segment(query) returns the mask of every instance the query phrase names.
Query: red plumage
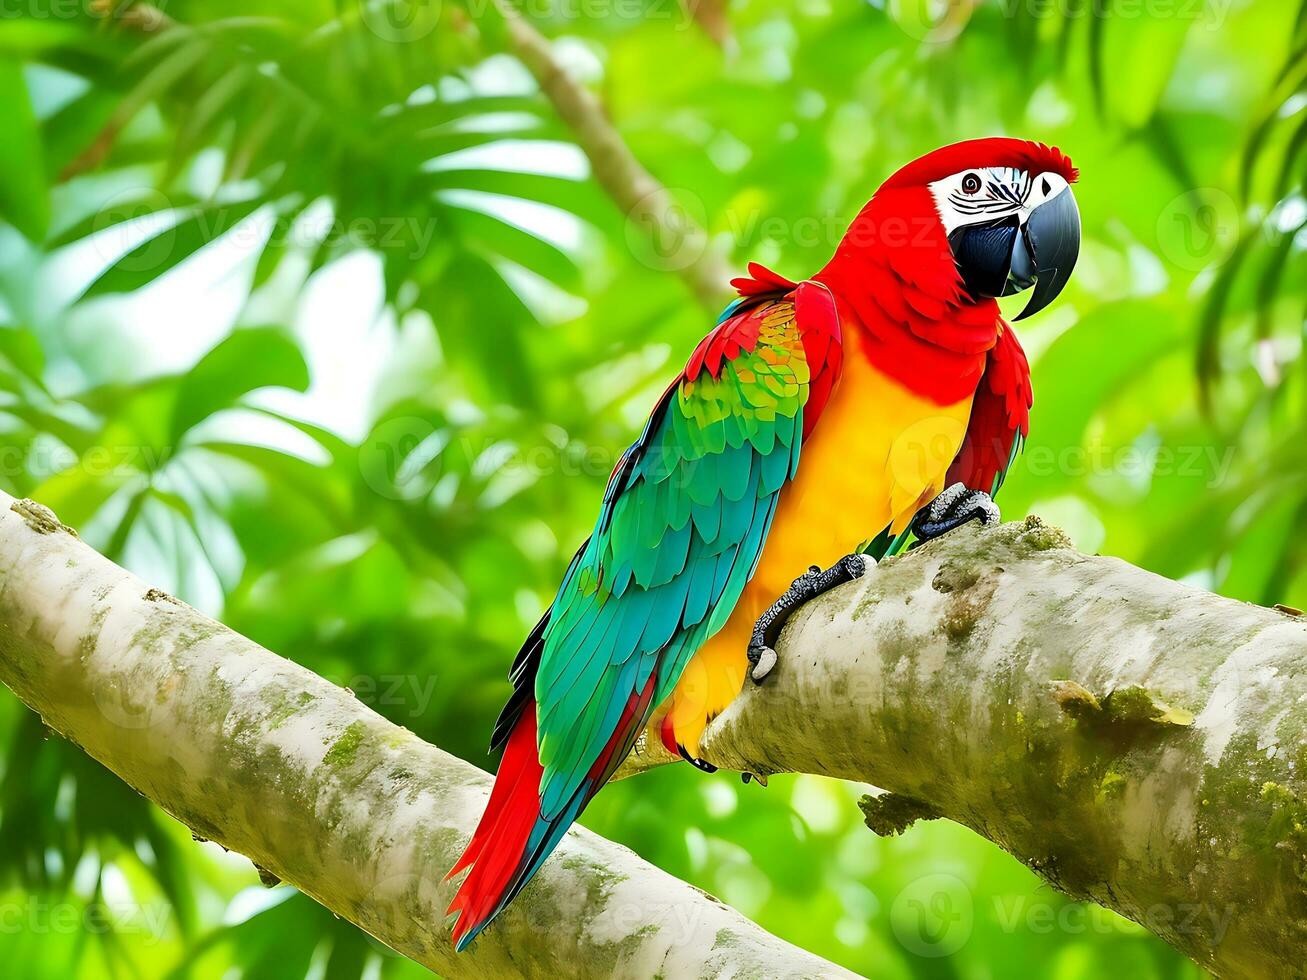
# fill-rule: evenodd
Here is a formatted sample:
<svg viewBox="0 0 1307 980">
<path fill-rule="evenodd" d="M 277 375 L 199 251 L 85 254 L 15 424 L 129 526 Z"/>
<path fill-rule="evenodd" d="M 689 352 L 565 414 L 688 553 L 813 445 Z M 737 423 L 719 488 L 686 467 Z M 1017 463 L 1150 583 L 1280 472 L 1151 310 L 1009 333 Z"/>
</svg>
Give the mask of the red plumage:
<svg viewBox="0 0 1307 980">
<path fill-rule="evenodd" d="M 733 278 L 730 283 L 742 297 L 752 297 L 780 293 L 786 293 L 794 289 L 797 283 L 778 274 L 755 262 L 749 262 L 747 268 L 749 276 Z"/>
<path fill-rule="evenodd" d="M 794 294 L 797 317 L 808 327 L 802 337 L 805 358 L 810 374 L 809 396 L 805 407 L 803 435 L 805 439 L 811 434 L 826 406 L 836 381 L 840 377 L 843 360 L 843 346 L 842 329 L 834 297 L 824 285 L 814 282 L 805 282 L 797 287 Z"/>
<path fill-rule="evenodd" d="M 853 327 L 845 333 L 862 341 L 854 348 L 908 389 L 941 405 L 957 403 L 974 391 L 984 370 L 988 348 L 993 345 L 999 312 L 994 300 L 977 301 L 966 293 L 928 188 L 912 187 L 878 194 L 862 209 L 826 266 L 812 278 L 828 287 L 844 308 L 842 319 Z"/>
<path fill-rule="evenodd" d="M 903 166 L 881 185 L 880 192 L 908 186 L 921 186 L 974 166 L 1008 167 L 1033 173 L 1046 172 L 1057 173 L 1069 183 L 1075 183 L 1080 173 L 1068 156 L 1059 149 L 1040 142 L 1006 137 L 987 137 L 962 141 L 939 148 Z"/>
<path fill-rule="evenodd" d="M 451 934 L 455 945 L 477 925 L 487 920 L 507 889 L 524 854 L 530 833 L 540 813 L 539 786 L 543 770 L 537 758 L 535 704 L 533 700 L 526 705 L 507 742 L 487 807 L 464 853 L 445 878 L 451 878 L 471 865 L 472 869 L 458 890 L 447 912 L 460 914 Z"/>
<path fill-rule="evenodd" d="M 961 482 L 970 488 L 993 492 L 996 481 L 1009 465 L 1016 441 L 1029 433 L 1029 413 L 1033 399 L 1028 362 L 1014 331 L 1005 323 L 994 347 L 990 352 L 985 373 L 977 390 L 963 447 L 948 472 L 948 483 Z"/>
</svg>

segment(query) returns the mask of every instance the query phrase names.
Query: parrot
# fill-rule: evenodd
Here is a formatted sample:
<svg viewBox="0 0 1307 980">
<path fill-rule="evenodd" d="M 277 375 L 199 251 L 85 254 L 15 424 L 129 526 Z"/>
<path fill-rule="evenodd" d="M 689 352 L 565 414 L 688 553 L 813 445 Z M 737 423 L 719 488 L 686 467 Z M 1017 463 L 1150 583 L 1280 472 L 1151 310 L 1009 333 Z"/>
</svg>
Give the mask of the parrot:
<svg viewBox="0 0 1307 980">
<path fill-rule="evenodd" d="M 823 269 L 797 283 L 754 263 L 732 283 L 738 294 L 659 398 L 640 434 L 620 458 L 605 488 L 593 532 L 574 553 L 550 606 L 524 642 L 510 669 L 512 692 L 493 730 L 490 750 L 504 749 L 490 797 L 469 844 L 446 878 L 468 871 L 450 905 L 453 944 L 461 952 L 520 892 L 643 735 L 707 772 L 715 768 L 699 757 L 700 735 L 751 679 L 760 684 L 774 667 L 779 630 L 796 609 L 832 587 L 860 576 L 879 558 L 976 520 L 986 526 L 1000 519 L 993 498 L 1028 434 L 1032 392 L 1028 361 L 996 298 L 1030 291 L 1018 321 L 1045 308 L 1065 287 L 1080 250 L 1080 216 L 1071 188 L 1080 176 L 1066 153 L 1042 142 L 990 136 L 943 146 L 901 167 L 884 181 L 853 220 Z"/>
</svg>

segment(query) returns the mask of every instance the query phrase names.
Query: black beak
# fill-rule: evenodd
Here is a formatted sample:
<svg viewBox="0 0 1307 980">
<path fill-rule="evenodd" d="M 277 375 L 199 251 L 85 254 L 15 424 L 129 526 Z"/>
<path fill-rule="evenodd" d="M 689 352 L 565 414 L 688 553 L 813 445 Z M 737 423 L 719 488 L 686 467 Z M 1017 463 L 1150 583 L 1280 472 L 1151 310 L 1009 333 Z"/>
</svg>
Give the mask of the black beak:
<svg viewBox="0 0 1307 980">
<path fill-rule="evenodd" d="M 1024 229 L 1026 242 L 1033 254 L 1036 284 L 1028 303 L 1015 319 L 1020 320 L 1045 308 L 1061 291 L 1069 279 L 1078 257 L 1081 227 L 1078 209 L 1071 189 L 1068 187 L 1032 211 Z"/>
<path fill-rule="evenodd" d="M 960 227 L 950 234 L 949 241 L 954 258 L 968 291 L 977 298 L 1010 295 L 1035 287 L 1027 304 L 1015 319 L 1020 320 L 1045 308 L 1062 290 L 1069 278 L 1078 256 L 1080 240 L 1080 222 L 1077 206 L 1069 187 L 1034 209 L 1023 225 L 1014 214 L 987 224 Z"/>
</svg>

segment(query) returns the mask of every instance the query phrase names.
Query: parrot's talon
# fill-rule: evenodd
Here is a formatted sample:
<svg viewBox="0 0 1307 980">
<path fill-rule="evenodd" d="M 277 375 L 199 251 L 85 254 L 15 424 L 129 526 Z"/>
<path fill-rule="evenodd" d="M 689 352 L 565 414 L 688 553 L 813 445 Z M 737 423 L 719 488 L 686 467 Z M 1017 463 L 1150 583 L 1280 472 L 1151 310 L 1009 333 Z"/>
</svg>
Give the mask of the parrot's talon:
<svg viewBox="0 0 1307 980">
<path fill-rule="evenodd" d="M 987 527 L 997 524 L 1000 519 L 1000 510 L 986 491 L 970 489 L 960 482 L 953 484 L 938 495 L 924 508 L 917 513 L 909 526 L 920 544 L 931 540 L 974 520 Z"/>
<path fill-rule="evenodd" d="M 711 774 L 719 771 L 717 767 L 701 759 L 693 757 L 682 747 L 678 746 L 678 751 L 682 758 L 696 768 L 703 772 Z"/>
<path fill-rule="evenodd" d="M 747 652 L 751 680 L 760 684 L 771 672 L 777 663 L 776 644 L 783 627 L 796 610 L 807 602 L 840 585 L 861 577 L 875 562 L 869 555 L 853 554 L 844 557 L 824 571 L 815 565 L 794 580 L 790 587 L 756 622 Z"/>
<path fill-rule="evenodd" d="M 757 783 L 760 787 L 766 788 L 768 784 L 768 780 L 766 776 L 759 774 L 747 772 L 741 773 L 742 782 L 746 785 L 753 781 Z"/>
<path fill-rule="evenodd" d="M 762 646 L 756 650 L 756 659 L 753 655 L 749 658 L 752 665 L 750 676 L 755 683 L 761 683 L 774 667 L 777 661 L 777 654 L 773 648 L 766 646 Z M 751 644 L 750 650 L 752 654 L 755 649 Z"/>
</svg>

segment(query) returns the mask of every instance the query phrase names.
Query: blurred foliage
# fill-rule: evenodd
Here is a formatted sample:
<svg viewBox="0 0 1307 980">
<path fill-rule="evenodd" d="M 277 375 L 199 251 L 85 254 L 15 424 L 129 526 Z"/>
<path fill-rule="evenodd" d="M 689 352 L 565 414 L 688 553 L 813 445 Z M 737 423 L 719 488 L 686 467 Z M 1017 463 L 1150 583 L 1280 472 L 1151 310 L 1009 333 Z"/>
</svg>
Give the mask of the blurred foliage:
<svg viewBox="0 0 1307 980">
<path fill-rule="evenodd" d="M 394 721 L 480 764 L 508 664 L 590 522 L 606 476 L 672 369 L 711 322 L 675 274 L 686 250 L 653 241 L 606 200 L 567 131 L 508 48 L 504 22 L 490 0 L 223 3 L 26 0 L 0 23 L 0 486 L 44 501 L 106 554 L 281 653 L 345 685 Z M 1307 605 L 1304 311 L 1307 144 L 1307 5 L 1286 0 L 1063 0 L 676 3 L 666 0 L 524 3 L 568 70 L 595 90 L 625 141 L 737 266 L 750 257 L 797 277 L 817 269 L 874 186 L 897 165 L 944 142 L 999 132 L 1057 142 L 1080 164 L 1085 246 L 1075 278 L 1056 306 L 1021 330 L 1036 376 L 1034 431 L 1000 501 L 1010 518 L 1032 510 L 1066 527 L 1078 542 L 1246 600 Z M 726 900 L 784 938 L 875 977 L 1196 976 L 1197 970 L 1138 926 L 1055 894 L 1009 856 L 957 826 L 933 822 L 881 841 L 860 826 L 853 788 L 801 776 L 761 789 L 675 767 L 608 788 L 583 822 Z M 0 951 L 8 974 L 26 977 L 415 977 L 425 974 L 288 888 L 262 890 L 249 863 L 200 843 L 70 746 L 44 738 L 39 722 L 7 696 L 0 705 Z"/>
</svg>

